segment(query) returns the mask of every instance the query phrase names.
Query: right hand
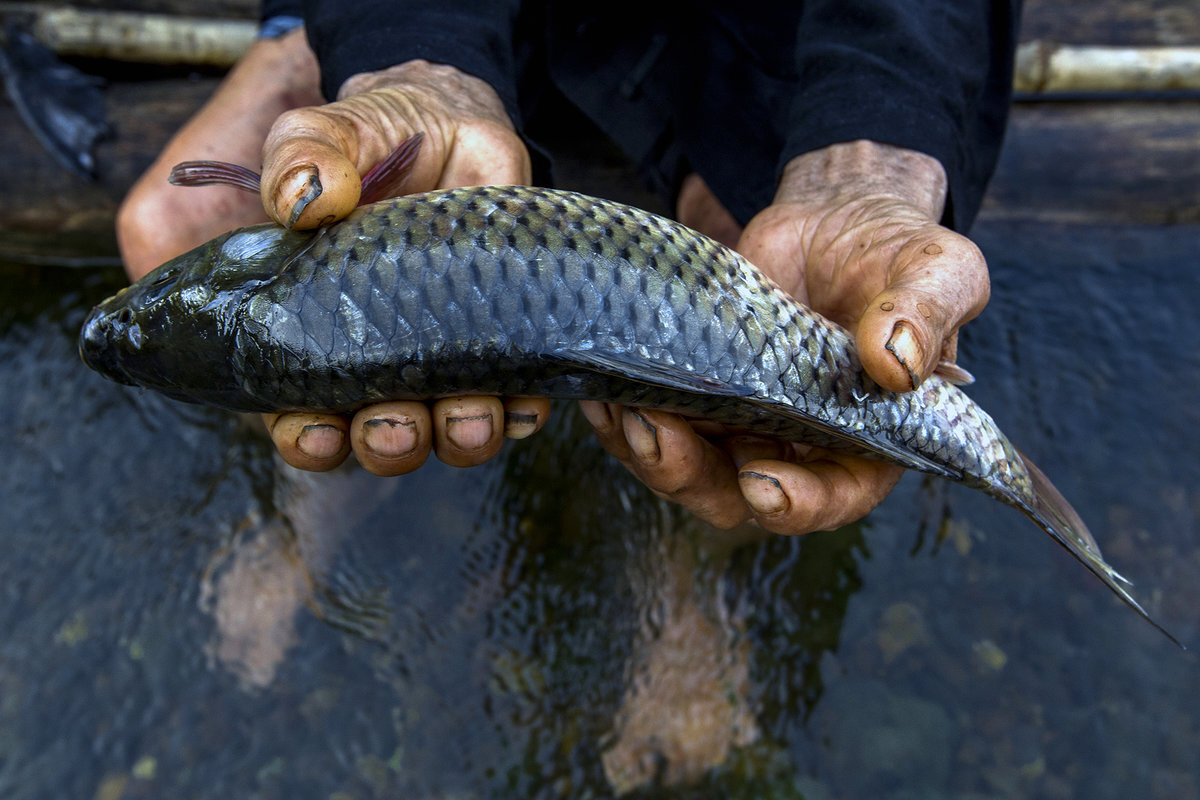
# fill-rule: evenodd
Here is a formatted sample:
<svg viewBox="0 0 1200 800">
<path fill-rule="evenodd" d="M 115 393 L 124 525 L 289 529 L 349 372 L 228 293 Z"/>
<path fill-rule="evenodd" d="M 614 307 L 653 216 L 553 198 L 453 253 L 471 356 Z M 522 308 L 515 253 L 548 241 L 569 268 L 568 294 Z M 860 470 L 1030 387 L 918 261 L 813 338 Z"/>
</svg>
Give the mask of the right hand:
<svg viewBox="0 0 1200 800">
<path fill-rule="evenodd" d="M 337 103 L 298 109 L 283 114 L 271 129 L 263 149 L 262 199 L 267 213 L 284 225 L 293 218 L 296 201 L 316 172 L 324 191 L 295 217 L 295 228 L 312 228 L 345 217 L 358 203 L 360 177 L 412 135 L 425 132 L 420 151 L 405 186 L 406 193 L 485 184 L 528 184 L 531 180 L 530 157 L 494 91 L 484 82 L 448 66 L 415 61 L 380 71 L 353 76 L 343 85 Z M 475 466 L 497 455 L 505 436 L 522 439 L 543 427 L 551 407 L 548 399 L 477 396 L 442 399 L 434 402 L 392 401 L 366 407 L 353 416 L 302 413 L 268 414 L 264 420 L 283 459 L 297 468 L 319 471 L 337 467 L 353 449 L 360 464 L 378 475 L 400 475 L 419 468 L 433 450 L 443 462 L 460 467 Z"/>
<path fill-rule="evenodd" d="M 966 238 L 937 224 L 946 199 L 946 178 L 941 164 L 924 154 L 867 141 L 835 144 L 794 158 L 785 169 L 774 203 L 755 216 L 741 233 L 713 195 L 680 208 L 682 219 L 720 234 L 794 298 L 846 327 L 856 338 L 856 346 L 865 370 L 880 386 L 895 392 L 911 391 L 929 376 L 941 361 L 954 361 L 958 327 L 980 313 L 989 295 L 987 266 L 980 251 Z M 588 401 L 582 405 L 602 444 L 647 486 L 721 529 L 751 520 L 768 532 L 790 535 L 835 528 L 861 518 L 885 498 L 901 476 L 901 468 L 881 460 L 716 431 L 715 437 L 702 434 L 711 424 L 693 426 L 683 417 L 656 410 L 632 410 Z"/>
</svg>

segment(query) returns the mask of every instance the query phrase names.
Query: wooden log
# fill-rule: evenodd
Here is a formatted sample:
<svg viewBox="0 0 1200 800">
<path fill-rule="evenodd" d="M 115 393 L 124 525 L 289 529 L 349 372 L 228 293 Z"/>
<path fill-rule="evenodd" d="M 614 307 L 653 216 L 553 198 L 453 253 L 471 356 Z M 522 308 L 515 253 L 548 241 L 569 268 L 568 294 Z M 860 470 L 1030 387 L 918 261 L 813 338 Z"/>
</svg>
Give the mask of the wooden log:
<svg viewBox="0 0 1200 800">
<path fill-rule="evenodd" d="M 1177 46 L 1200 45 L 1200 3 L 1192 0 L 1025 0 L 1021 20 L 1021 41 L 1026 42 L 1040 40 L 1072 44 L 1129 47 Z"/>
<path fill-rule="evenodd" d="M 1200 224 L 1200 113 L 1200 101 L 1179 102 L 1065 103 L 1022 104 L 1015 107 L 997 170 L 984 202 L 983 215 L 1006 218 L 1029 218 L 1091 224 Z"/>
<path fill-rule="evenodd" d="M 218 81 L 214 77 L 111 84 L 106 92 L 109 118 L 114 128 L 114 135 L 97 146 L 98 181 L 93 184 L 66 171 L 48 154 L 15 113 L 0 114 L 0 174 L 9 191 L 0 192 L 0 260 L 68 264 L 116 261 L 117 252 L 114 230 L 115 212 L 121 198 L 180 126 L 191 116 L 215 89 Z"/>
</svg>

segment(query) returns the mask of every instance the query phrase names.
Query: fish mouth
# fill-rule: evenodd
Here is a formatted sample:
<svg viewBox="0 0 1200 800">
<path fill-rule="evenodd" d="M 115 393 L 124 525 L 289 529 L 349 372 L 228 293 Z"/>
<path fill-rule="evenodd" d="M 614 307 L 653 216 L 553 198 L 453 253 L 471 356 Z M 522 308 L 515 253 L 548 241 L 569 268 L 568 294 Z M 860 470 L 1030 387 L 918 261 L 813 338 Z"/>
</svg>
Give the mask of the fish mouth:
<svg viewBox="0 0 1200 800">
<path fill-rule="evenodd" d="M 78 341 L 79 355 L 87 366 L 114 381 L 126 385 L 136 385 L 121 364 L 121 347 L 117 344 L 123 341 L 135 348 L 141 348 L 141 327 L 131 320 L 127 307 L 113 315 L 101 306 L 94 309 L 82 327 Z"/>
</svg>

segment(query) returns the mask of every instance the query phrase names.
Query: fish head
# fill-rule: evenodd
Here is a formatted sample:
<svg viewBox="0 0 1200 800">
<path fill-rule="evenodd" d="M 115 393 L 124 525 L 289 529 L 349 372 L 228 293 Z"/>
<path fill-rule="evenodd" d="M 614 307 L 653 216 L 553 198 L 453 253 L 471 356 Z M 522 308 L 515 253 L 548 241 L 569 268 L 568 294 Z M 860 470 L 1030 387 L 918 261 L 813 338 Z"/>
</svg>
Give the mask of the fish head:
<svg viewBox="0 0 1200 800">
<path fill-rule="evenodd" d="M 253 292 L 274 280 L 296 254 L 305 250 L 318 233 L 314 231 L 290 231 L 273 223 L 231 231 L 169 261 L 93 308 L 78 337 L 80 356 L 89 367 L 116 382 L 153 389 L 173 397 L 228 407 L 235 388 L 216 376 L 229 373 L 228 364 L 236 360 L 239 312 Z"/>
</svg>

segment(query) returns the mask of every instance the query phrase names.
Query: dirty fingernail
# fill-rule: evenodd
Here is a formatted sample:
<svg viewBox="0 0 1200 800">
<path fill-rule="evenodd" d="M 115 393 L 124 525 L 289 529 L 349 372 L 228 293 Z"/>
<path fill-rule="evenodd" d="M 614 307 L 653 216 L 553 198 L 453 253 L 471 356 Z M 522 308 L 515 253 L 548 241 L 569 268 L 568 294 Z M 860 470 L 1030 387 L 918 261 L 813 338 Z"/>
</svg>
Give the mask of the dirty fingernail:
<svg viewBox="0 0 1200 800">
<path fill-rule="evenodd" d="M 417 447 L 417 436 L 415 422 L 389 418 L 374 418 L 366 421 L 363 426 L 363 444 L 375 455 L 387 458 L 397 458 L 411 454 Z"/>
<path fill-rule="evenodd" d="M 539 417 L 537 413 L 530 414 L 511 412 L 505 412 L 505 428 L 504 433 L 506 437 L 514 439 L 523 439 L 533 434 L 537 427 Z"/>
<path fill-rule="evenodd" d="M 484 414 L 475 416 L 446 418 L 446 436 L 450 443 L 463 452 L 472 452 L 483 448 L 490 442 L 492 434 L 492 414 Z"/>
<path fill-rule="evenodd" d="M 633 453 L 642 463 L 655 464 L 661 460 L 661 454 L 657 437 L 657 429 L 644 417 L 635 411 L 627 410 L 626 414 L 632 418 L 632 424 L 625 424 L 627 440 Z"/>
<path fill-rule="evenodd" d="M 920 381 L 918 370 L 924 362 L 924 356 L 921 350 L 920 344 L 908 323 L 901 321 L 896 324 L 886 347 L 895 357 L 908 373 L 911 385 L 914 389 L 919 385 Z"/>
<path fill-rule="evenodd" d="M 324 424 L 314 424 L 303 427 L 296 441 L 296 448 L 304 454 L 313 458 L 326 458 L 334 456 L 341 450 L 344 440 L 344 432 L 336 427 Z"/>
<path fill-rule="evenodd" d="M 290 208 L 285 226 L 293 228 L 305 210 L 323 191 L 317 167 L 310 164 L 296 166 L 290 170 L 279 180 L 275 192 L 275 208 Z"/>
<path fill-rule="evenodd" d="M 739 484 L 744 497 L 755 513 L 766 516 L 782 514 L 790 508 L 790 502 L 779 481 L 770 476 L 748 470 L 739 473 Z"/>
</svg>

